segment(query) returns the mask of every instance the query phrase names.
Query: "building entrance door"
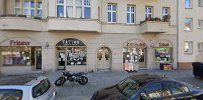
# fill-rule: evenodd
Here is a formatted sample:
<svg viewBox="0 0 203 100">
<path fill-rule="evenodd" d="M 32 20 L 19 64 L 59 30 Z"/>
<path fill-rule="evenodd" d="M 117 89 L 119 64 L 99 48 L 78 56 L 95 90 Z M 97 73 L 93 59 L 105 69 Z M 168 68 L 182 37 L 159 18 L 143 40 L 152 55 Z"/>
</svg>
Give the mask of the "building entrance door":
<svg viewBox="0 0 203 100">
<path fill-rule="evenodd" d="M 103 71 L 101 70 L 106 71 L 113 69 L 111 67 L 112 58 L 111 54 L 111 50 L 107 47 L 103 46 L 105 47 L 102 47 L 98 50 L 97 55 L 97 70 L 99 71 Z"/>
<path fill-rule="evenodd" d="M 42 53 L 41 49 L 36 49 L 35 53 L 36 55 L 35 54 L 36 62 L 36 69 L 42 69 Z"/>
<path fill-rule="evenodd" d="M 66 56 L 65 52 L 61 51 L 59 51 L 57 57 L 58 55 L 58 69 L 65 69 L 65 60 Z"/>
<path fill-rule="evenodd" d="M 146 48 L 142 49 L 138 48 L 124 48 L 123 53 L 124 59 L 123 57 L 124 61 L 124 69 L 130 71 L 137 70 L 141 68 L 147 68 L 146 65 Z"/>
</svg>

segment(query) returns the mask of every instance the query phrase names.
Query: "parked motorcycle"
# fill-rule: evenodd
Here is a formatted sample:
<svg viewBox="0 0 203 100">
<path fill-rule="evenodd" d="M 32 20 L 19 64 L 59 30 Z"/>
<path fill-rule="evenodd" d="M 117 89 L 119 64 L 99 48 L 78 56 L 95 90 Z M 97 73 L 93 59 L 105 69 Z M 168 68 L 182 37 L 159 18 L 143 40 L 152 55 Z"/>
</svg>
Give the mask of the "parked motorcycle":
<svg viewBox="0 0 203 100">
<path fill-rule="evenodd" d="M 68 70 L 68 72 L 63 72 L 61 77 L 60 77 L 55 81 L 55 85 L 58 86 L 62 85 L 67 81 L 73 82 L 77 82 L 81 85 L 85 85 L 88 81 L 88 79 L 86 76 L 85 77 L 83 72 L 75 73 L 71 74 Z"/>
</svg>

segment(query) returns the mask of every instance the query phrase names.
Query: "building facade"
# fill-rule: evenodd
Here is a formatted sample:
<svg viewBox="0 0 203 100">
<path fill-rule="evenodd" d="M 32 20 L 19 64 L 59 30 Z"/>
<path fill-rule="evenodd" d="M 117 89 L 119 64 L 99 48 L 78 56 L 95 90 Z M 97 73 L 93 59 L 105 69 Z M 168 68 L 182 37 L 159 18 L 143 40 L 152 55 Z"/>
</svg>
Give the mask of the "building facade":
<svg viewBox="0 0 203 100">
<path fill-rule="evenodd" d="M 178 48 L 179 46 L 178 51 L 178 64 L 181 70 L 182 69 L 191 69 L 192 67 L 192 62 L 196 62 L 197 61 L 202 62 L 203 60 L 203 51 L 202 53 L 203 47 L 203 39 L 202 41 L 203 33 L 203 14 L 201 13 L 203 9 L 203 0 L 178 0 L 179 2 L 178 13 L 179 11 L 178 24 Z"/>
<path fill-rule="evenodd" d="M 177 2 L 172 0 L 91 0 L 0 0 L 1 7 L 0 10 L 1 17 L 0 18 L 0 73 L 9 73 L 24 72 L 30 70 L 50 70 L 65 69 L 71 71 L 82 71 L 86 72 L 90 71 L 111 70 L 115 71 L 120 70 L 154 69 L 160 69 L 161 64 L 170 64 L 175 70 L 177 67 L 177 46 L 178 48 L 177 41 Z"/>
</svg>

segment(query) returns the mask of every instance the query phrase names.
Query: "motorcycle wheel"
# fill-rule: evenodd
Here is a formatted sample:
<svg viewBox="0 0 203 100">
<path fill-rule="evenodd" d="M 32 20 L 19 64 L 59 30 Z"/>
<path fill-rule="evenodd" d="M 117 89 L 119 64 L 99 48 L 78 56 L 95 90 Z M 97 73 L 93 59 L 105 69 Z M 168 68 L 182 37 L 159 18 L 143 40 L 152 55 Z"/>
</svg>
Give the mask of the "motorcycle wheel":
<svg viewBox="0 0 203 100">
<path fill-rule="evenodd" d="M 81 76 L 79 81 L 77 82 L 81 85 L 84 85 L 88 82 L 88 78 L 84 76 Z"/>
<path fill-rule="evenodd" d="M 63 85 L 65 82 L 66 81 L 64 77 L 60 77 L 55 81 L 55 85 L 58 86 Z"/>
</svg>

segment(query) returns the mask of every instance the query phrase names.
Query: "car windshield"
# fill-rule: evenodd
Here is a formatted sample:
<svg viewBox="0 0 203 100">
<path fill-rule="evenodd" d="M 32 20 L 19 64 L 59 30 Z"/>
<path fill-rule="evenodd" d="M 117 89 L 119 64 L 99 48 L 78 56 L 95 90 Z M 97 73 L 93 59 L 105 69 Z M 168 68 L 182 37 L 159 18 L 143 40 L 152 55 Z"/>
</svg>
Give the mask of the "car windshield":
<svg viewBox="0 0 203 100">
<path fill-rule="evenodd" d="M 126 79 L 122 81 L 116 85 L 117 89 L 126 96 L 129 97 L 133 96 L 135 93 L 139 88 L 140 87 L 138 82 L 135 80 L 133 80 L 129 78 Z"/>
</svg>

